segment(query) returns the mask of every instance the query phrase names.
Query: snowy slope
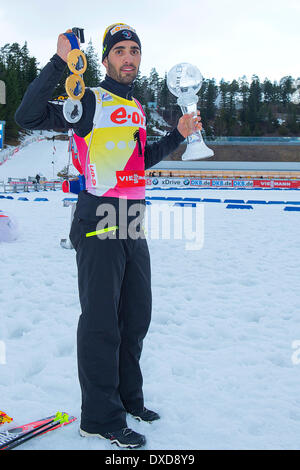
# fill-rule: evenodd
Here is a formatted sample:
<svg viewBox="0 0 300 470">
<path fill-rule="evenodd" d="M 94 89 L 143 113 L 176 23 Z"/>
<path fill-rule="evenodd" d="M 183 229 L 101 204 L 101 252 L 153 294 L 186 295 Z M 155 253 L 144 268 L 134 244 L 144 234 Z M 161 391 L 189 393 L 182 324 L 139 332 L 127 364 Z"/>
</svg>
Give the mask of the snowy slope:
<svg viewBox="0 0 300 470">
<path fill-rule="evenodd" d="M 9 160 L 4 163 L 0 168 L 0 181 L 6 181 L 8 177 L 19 178 L 27 178 L 29 175 L 34 177 L 38 173 L 48 179 L 57 178 L 57 172 L 61 171 L 68 163 L 69 156 L 68 153 L 68 141 L 55 140 L 54 142 L 45 139 L 44 141 L 32 143 L 17 153 Z M 71 168 L 74 172 L 74 175 L 78 173 L 71 164 Z M 45 132 L 41 137 L 50 134 Z"/>
<path fill-rule="evenodd" d="M 158 123 L 158 125 L 164 129 L 169 129 L 170 127 L 169 125 L 158 112 L 157 110 L 153 109 L 151 109 L 150 112 L 151 119 L 155 124 Z M 167 132 L 168 131 L 159 129 L 155 126 L 153 126 L 152 129 L 154 131 L 159 135 L 163 136 L 166 135 Z"/>
<path fill-rule="evenodd" d="M 150 425 L 128 418 L 128 425 L 147 436 L 147 449 L 299 449 L 300 408 L 298 352 L 291 345 L 300 338 L 299 314 L 300 292 L 299 283 L 300 213 L 284 212 L 281 205 L 255 206 L 254 211 L 225 209 L 226 204 L 206 203 L 204 207 L 204 247 L 197 251 L 187 251 L 183 240 L 148 240 L 152 269 L 153 308 L 152 321 L 144 346 L 141 363 L 144 375 L 144 392 L 147 406 L 160 412 L 162 419 Z M 0 209 L 10 213 L 18 220 L 20 235 L 17 241 L 0 245 L 1 268 L 0 275 L 0 339 L 6 345 L 6 364 L 0 363 L 0 385 L 1 409 L 13 417 L 15 425 L 45 416 L 62 409 L 80 416 L 80 391 L 77 378 L 76 359 L 76 331 L 80 308 L 78 297 L 75 252 L 60 248 L 59 241 L 69 233 L 70 209 L 62 206 L 64 194 L 60 192 L 47 192 L 48 202 L 34 202 L 34 193 L 28 196 L 30 201 L 0 199 Z M 77 422 L 65 428 L 33 440 L 24 445 L 23 449 L 111 449 L 109 442 L 79 437 Z M 160 194 L 171 195 L 244 198 L 263 199 L 267 194 L 263 191 L 185 191 L 159 191 Z M 300 200 L 300 193 L 296 191 L 267 191 L 269 199 Z M 40 163 L 47 158 L 52 149 L 45 146 L 39 156 Z"/>
</svg>

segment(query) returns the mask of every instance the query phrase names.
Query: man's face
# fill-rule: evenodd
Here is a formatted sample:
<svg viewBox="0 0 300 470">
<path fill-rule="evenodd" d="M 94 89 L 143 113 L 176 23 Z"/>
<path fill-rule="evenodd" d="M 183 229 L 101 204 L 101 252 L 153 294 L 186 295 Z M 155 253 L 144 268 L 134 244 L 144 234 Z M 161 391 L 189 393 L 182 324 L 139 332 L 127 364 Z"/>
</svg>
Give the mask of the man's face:
<svg viewBox="0 0 300 470">
<path fill-rule="evenodd" d="M 120 83 L 128 85 L 131 84 L 136 77 L 138 73 L 141 60 L 141 52 L 139 47 L 137 43 L 133 41 L 128 40 L 119 42 L 113 46 L 108 55 L 104 60 L 103 63 L 106 69 L 108 77 L 109 76 Z"/>
</svg>

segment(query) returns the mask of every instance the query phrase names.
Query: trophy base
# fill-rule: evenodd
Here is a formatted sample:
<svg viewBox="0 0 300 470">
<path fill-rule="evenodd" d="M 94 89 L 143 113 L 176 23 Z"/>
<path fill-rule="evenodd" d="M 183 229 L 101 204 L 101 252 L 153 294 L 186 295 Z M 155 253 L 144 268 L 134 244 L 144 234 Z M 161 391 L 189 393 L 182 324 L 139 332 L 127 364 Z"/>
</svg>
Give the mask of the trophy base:
<svg viewBox="0 0 300 470">
<path fill-rule="evenodd" d="M 188 143 L 187 146 L 186 150 L 182 156 L 182 160 L 200 160 L 212 157 L 214 154 L 213 150 L 207 147 L 204 141 L 195 141 L 197 142 Z"/>
</svg>

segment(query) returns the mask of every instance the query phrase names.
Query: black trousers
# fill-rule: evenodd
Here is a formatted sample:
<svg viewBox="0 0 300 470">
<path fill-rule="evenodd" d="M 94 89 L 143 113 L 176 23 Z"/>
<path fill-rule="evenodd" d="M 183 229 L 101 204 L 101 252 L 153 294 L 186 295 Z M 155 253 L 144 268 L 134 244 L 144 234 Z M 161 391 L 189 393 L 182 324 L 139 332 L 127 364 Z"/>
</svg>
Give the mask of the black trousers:
<svg viewBox="0 0 300 470">
<path fill-rule="evenodd" d="M 78 325 L 77 339 L 78 372 L 82 395 L 81 426 L 86 432 L 97 433 L 113 431 L 126 427 L 126 412 L 139 411 L 143 409 L 144 403 L 142 387 L 143 380 L 139 362 L 141 355 L 143 342 L 150 324 L 152 302 L 150 257 L 146 239 L 142 237 L 135 239 L 129 238 L 120 238 L 120 224 L 124 223 L 124 214 L 120 217 L 117 198 L 99 198 L 84 191 L 79 194 L 70 233 L 70 239 L 75 249 L 78 271 L 78 283 L 81 312 Z M 115 233 L 115 238 L 100 238 L 96 235 L 85 236 L 96 231 L 101 216 L 96 216 L 97 207 L 104 202 L 112 204 L 116 209 L 118 228 Z M 141 211 L 145 208 L 144 201 L 127 200 L 128 206 L 141 202 Z M 127 225 L 132 220 L 132 216 L 127 219 Z"/>
</svg>

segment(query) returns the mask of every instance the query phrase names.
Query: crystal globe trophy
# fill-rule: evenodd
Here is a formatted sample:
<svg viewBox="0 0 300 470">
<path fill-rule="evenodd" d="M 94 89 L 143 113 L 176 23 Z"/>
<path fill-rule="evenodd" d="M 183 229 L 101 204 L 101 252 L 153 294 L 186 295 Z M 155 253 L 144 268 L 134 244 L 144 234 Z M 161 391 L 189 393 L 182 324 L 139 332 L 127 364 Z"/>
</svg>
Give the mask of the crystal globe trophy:
<svg viewBox="0 0 300 470">
<path fill-rule="evenodd" d="M 203 78 L 198 68 L 195 66 L 188 63 L 181 63 L 174 66 L 169 72 L 167 76 L 167 85 L 171 93 L 177 97 L 177 103 L 180 107 L 183 114 L 194 114 L 196 119 L 197 113 L 197 108 L 198 98 L 197 93 L 200 89 L 202 84 Z M 187 146 L 186 150 L 182 156 L 182 160 L 198 160 L 211 157 L 215 154 L 211 149 L 207 147 L 203 140 L 200 129 L 194 132 L 194 133 L 187 137 Z"/>
</svg>

